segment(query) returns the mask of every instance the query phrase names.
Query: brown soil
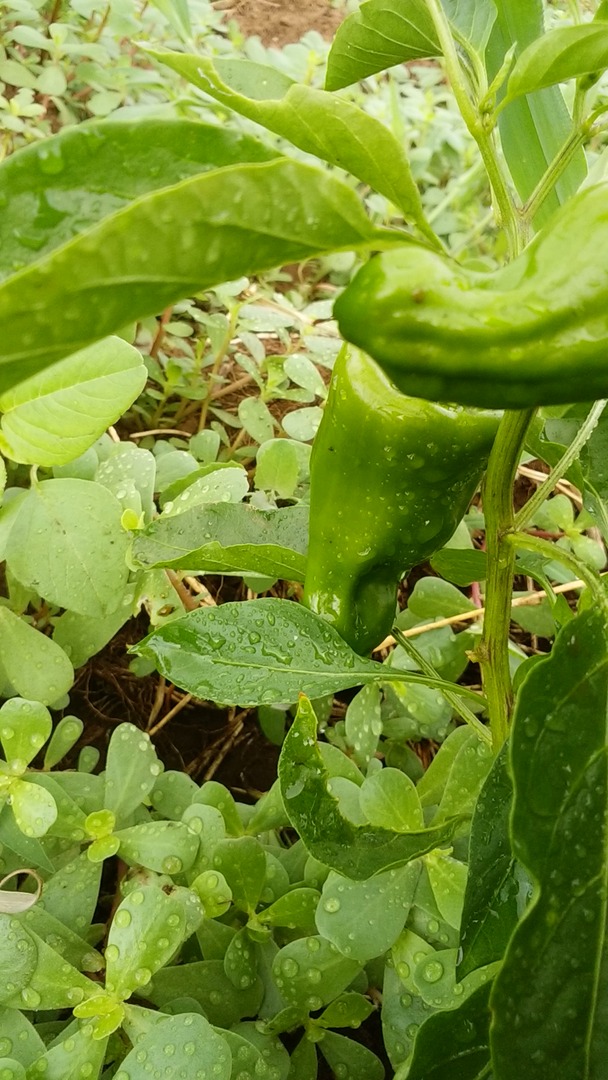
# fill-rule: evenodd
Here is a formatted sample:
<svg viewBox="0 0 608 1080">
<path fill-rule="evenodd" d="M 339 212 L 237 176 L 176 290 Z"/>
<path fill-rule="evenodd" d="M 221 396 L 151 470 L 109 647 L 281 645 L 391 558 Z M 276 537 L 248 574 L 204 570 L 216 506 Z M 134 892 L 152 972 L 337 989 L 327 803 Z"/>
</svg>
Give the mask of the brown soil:
<svg viewBox="0 0 608 1080">
<path fill-rule="evenodd" d="M 237 0 L 226 13 L 237 21 L 243 33 L 248 36 L 258 35 L 265 45 L 282 46 L 288 43 L 297 42 L 307 31 L 314 29 L 327 39 L 331 39 L 344 16 L 343 10 L 333 8 L 328 0 L 300 0 L 299 4 L 291 0 Z"/>
</svg>

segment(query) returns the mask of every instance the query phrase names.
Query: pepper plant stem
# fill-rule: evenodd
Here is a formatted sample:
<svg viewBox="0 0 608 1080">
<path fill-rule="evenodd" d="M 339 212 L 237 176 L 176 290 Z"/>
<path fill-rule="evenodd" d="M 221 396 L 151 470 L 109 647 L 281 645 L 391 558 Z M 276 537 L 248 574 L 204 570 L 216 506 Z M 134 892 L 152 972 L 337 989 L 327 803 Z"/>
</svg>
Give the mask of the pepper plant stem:
<svg viewBox="0 0 608 1080">
<path fill-rule="evenodd" d="M 508 644 L 515 557 L 515 549 L 506 537 L 514 529 L 513 484 L 526 433 L 536 411 L 532 410 L 507 411 L 501 422 L 490 458 L 483 491 L 483 500 L 486 528 L 486 547 L 488 558 L 488 575 L 486 593 L 486 610 L 482 639 L 476 654 L 480 663 L 485 694 L 487 699 L 494 749 L 498 750 L 507 737 L 512 703 L 512 695 L 508 656 Z"/>
<path fill-rule="evenodd" d="M 521 248 L 522 236 L 513 199 L 502 171 L 492 138 L 492 133 L 485 125 L 479 110 L 471 99 L 463 70 L 461 66 L 448 20 L 439 0 L 426 0 L 427 6 L 433 21 L 443 55 L 446 71 L 461 114 L 469 131 L 477 143 L 491 186 L 501 225 L 505 231 L 509 247 L 509 253 L 512 258 L 518 254 Z"/>
</svg>

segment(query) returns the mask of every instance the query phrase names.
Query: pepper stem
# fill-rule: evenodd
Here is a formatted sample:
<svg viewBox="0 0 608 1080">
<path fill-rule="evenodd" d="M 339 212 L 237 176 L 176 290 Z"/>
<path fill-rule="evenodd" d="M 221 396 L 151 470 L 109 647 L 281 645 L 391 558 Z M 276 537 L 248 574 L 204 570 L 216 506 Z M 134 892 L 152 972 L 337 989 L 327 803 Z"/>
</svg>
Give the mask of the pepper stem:
<svg viewBox="0 0 608 1080">
<path fill-rule="evenodd" d="M 483 490 L 483 501 L 486 529 L 486 547 L 488 559 L 488 577 L 486 587 L 486 609 L 482 639 L 477 651 L 488 708 L 494 748 L 497 752 L 508 735 L 512 703 L 512 694 L 508 648 L 513 581 L 515 564 L 515 549 L 507 537 L 514 530 L 513 485 L 526 434 L 536 412 L 532 410 L 506 411 L 500 424 L 489 462 Z"/>
</svg>

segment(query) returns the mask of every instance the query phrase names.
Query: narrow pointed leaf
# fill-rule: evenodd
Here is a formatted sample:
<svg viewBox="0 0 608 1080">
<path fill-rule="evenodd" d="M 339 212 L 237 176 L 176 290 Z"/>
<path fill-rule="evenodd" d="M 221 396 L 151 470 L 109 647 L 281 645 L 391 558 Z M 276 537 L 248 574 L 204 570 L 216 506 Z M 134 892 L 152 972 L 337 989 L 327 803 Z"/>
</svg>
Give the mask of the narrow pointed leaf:
<svg viewBox="0 0 608 1080">
<path fill-rule="evenodd" d="M 450 839 L 460 819 L 454 818 L 437 827 L 402 833 L 368 825 L 355 825 L 341 813 L 338 800 L 327 788 L 328 773 L 317 745 L 317 721 L 310 701 L 302 695 L 295 721 L 285 739 L 279 763 L 279 777 L 284 804 L 290 819 L 310 854 L 324 864 L 356 881 L 370 877 L 380 871 L 405 864 Z"/>
<path fill-rule="evenodd" d="M 175 517 L 160 517 L 133 539 L 133 558 L 136 564 L 147 569 L 161 567 L 209 573 L 257 573 L 288 580 L 304 580 L 308 527 L 308 508 L 302 505 L 271 511 L 262 511 L 241 503 L 219 503 L 207 506 L 196 506 Z"/>
<path fill-rule="evenodd" d="M 114 123 L 111 130 L 81 127 L 55 137 L 44 151 L 43 163 L 54 155 L 54 173 L 41 175 L 39 147 L 27 148 L 0 166 L 0 193 L 16 191 L 9 212 L 3 211 L 7 243 L 1 249 L 0 321 L 4 327 L 0 351 L 0 392 L 56 361 L 115 331 L 136 318 L 155 314 L 177 300 L 221 282 L 329 251 L 361 249 L 404 242 L 402 235 L 373 227 L 355 193 L 338 179 L 307 165 L 281 158 L 269 161 L 266 150 L 243 151 L 246 164 L 232 164 L 238 153 L 208 153 L 206 161 L 176 165 L 169 151 L 180 138 L 171 120 L 163 122 L 172 129 L 158 136 L 169 148 L 157 162 L 155 141 L 149 132 L 146 156 L 134 156 L 145 181 L 133 179 L 133 127 Z M 12 232 L 34 215 L 37 235 L 17 241 Z M 61 219 L 47 208 L 61 206 Z M 204 151 L 207 136 L 200 136 Z"/>
<path fill-rule="evenodd" d="M 327 92 L 293 82 L 269 67 L 246 60 L 218 60 L 214 63 L 198 56 L 147 50 L 158 60 L 167 65 L 220 102 L 288 140 L 301 149 L 347 171 L 386 197 L 416 223 L 425 223 L 420 194 L 412 176 L 408 159 L 400 143 L 385 125 L 355 105 Z"/>
<path fill-rule="evenodd" d="M 514 1075 L 525 1075 L 527 1080 L 551 1080 L 558 1062 L 560 1080 L 603 1076 L 608 1055 L 607 1009 L 608 1005 L 606 900 L 608 893 L 608 617 L 598 608 L 577 615 L 558 635 L 551 656 L 534 667 L 521 687 L 511 739 L 511 768 L 514 784 L 514 802 L 511 826 L 513 850 L 535 880 L 536 888 L 532 905 L 514 933 L 492 995 L 493 1024 L 492 1043 L 495 1080 L 511 1080 Z"/>
</svg>

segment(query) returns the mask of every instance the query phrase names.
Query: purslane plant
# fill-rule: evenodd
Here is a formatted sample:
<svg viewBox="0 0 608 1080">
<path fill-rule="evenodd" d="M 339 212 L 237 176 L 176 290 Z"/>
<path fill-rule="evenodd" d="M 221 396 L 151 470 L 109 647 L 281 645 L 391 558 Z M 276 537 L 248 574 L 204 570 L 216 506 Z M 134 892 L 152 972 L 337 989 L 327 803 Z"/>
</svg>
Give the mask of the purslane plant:
<svg viewBox="0 0 608 1080">
<path fill-rule="evenodd" d="M 147 865 L 162 822 L 139 803 L 166 790 L 145 774 L 121 822 L 112 794 L 100 804 L 80 808 L 92 842 L 85 859 L 118 853 L 162 878 L 127 884 L 107 937 L 105 990 L 69 970 L 64 998 L 45 998 L 44 947 L 12 925 L 20 945 L 22 985 L 4 1003 L 7 1011 L 75 1006 L 80 1025 L 64 1029 L 49 1051 L 63 1067 L 74 1043 L 99 1076 L 108 1039 L 121 1025 L 133 1047 L 119 1067 L 130 1080 L 144 1075 L 148 1057 L 177 1077 L 186 1053 L 228 1078 L 242 1044 L 303 1027 L 304 1037 L 288 1062 L 280 1045 L 263 1043 L 278 1078 L 316 1076 L 315 1041 L 337 1076 L 382 1076 L 382 1065 L 363 1046 L 327 1030 L 346 1014 L 355 1025 L 370 1011 L 365 990 L 381 988 L 386 1053 L 399 1080 L 436 1077 L 549 1080 L 558 1066 L 565 1080 L 606 1076 L 602 1020 L 605 995 L 608 791 L 606 740 L 608 609 L 600 577 L 577 553 L 525 531 L 540 503 L 513 514 L 512 481 L 527 439 L 545 450 L 552 469 L 543 498 L 582 453 L 579 477 L 598 526 L 608 536 L 596 430 L 603 407 L 536 415 L 538 405 L 579 401 L 603 390 L 603 275 L 593 256 L 593 237 L 603 225 L 605 183 L 576 194 L 585 177 L 584 141 L 602 130 L 603 101 L 590 98 L 608 59 L 607 6 L 600 4 L 594 21 L 543 33 L 541 1 L 368 0 L 339 30 L 330 55 L 326 91 L 311 90 L 250 62 L 224 64 L 185 54 L 155 54 L 211 96 L 383 194 L 412 228 L 371 223 L 355 192 L 334 175 L 282 156 L 251 139 L 202 125 L 155 121 L 166 165 L 153 173 L 138 160 L 137 125 L 87 125 L 20 153 L 0 170 L 6 204 L 5 280 L 0 287 L 0 383 L 5 393 L 49 365 L 192 292 L 238 276 L 329 251 L 379 252 L 338 302 L 343 332 L 371 350 L 406 392 L 505 407 L 482 486 L 486 533 L 486 608 L 482 638 L 476 643 L 486 697 L 449 681 L 452 675 L 399 637 L 414 672 L 355 654 L 327 619 L 296 604 L 270 598 L 193 612 L 156 630 L 138 647 L 172 682 L 201 697 L 247 706 L 301 702 L 282 749 L 278 783 L 245 823 L 222 790 L 188 791 L 177 821 L 198 838 L 200 852 L 171 870 Z M 456 99 L 486 169 L 509 265 L 482 279 L 450 260 L 430 226 L 403 150 L 388 129 L 335 93 L 394 64 L 441 56 Z M 467 724 L 453 729 L 416 785 L 406 755 L 385 767 L 376 755 L 383 724 L 379 692 L 439 694 Z M 548 591 L 559 630 L 552 654 L 521 667 L 514 705 L 508 645 L 515 560 Z M 196 572 L 211 532 L 195 515 L 186 523 L 159 518 L 133 538 L 132 565 L 175 565 Z M 271 542 L 252 545 L 236 524 L 230 543 L 238 560 L 257 555 L 296 581 L 304 570 L 304 545 L 289 544 L 270 513 Z M 314 700 L 357 685 L 362 699 L 337 736 L 361 764 L 318 742 Z M 588 586 L 576 614 L 552 594 L 546 565 L 557 559 Z M 129 958 L 129 931 L 137 905 L 161 930 Z M 20 762 L 10 789 L 13 837 L 33 782 Z M 11 230 L 26 194 L 37 202 L 35 245 Z M 554 296 L 549 269 L 563 282 L 574 253 L 583 270 L 572 286 L 573 316 L 564 291 Z M 493 348 L 504 345 L 505 399 L 492 397 Z M 207 992 L 210 964 L 219 965 L 231 988 Z M 267 879 L 284 882 L 284 891 L 259 912 Z M 301 839 L 287 850 L 272 831 L 290 823 Z M 138 992 L 161 1011 L 144 1016 L 127 1001 Z M 47 851 L 49 883 L 63 871 L 61 852 Z M 570 113 L 558 85 L 567 79 L 575 85 Z M 330 569 L 340 552 L 310 552 Z M 240 1022 L 258 1015 L 267 1023 L 262 1033 Z M 558 351 L 533 362 L 544 343 Z M 474 350 L 469 369 L 462 363 L 465 345 Z M 268 923 L 286 932 L 270 942 Z M 188 1052 L 185 1028 L 198 1032 Z"/>
</svg>

